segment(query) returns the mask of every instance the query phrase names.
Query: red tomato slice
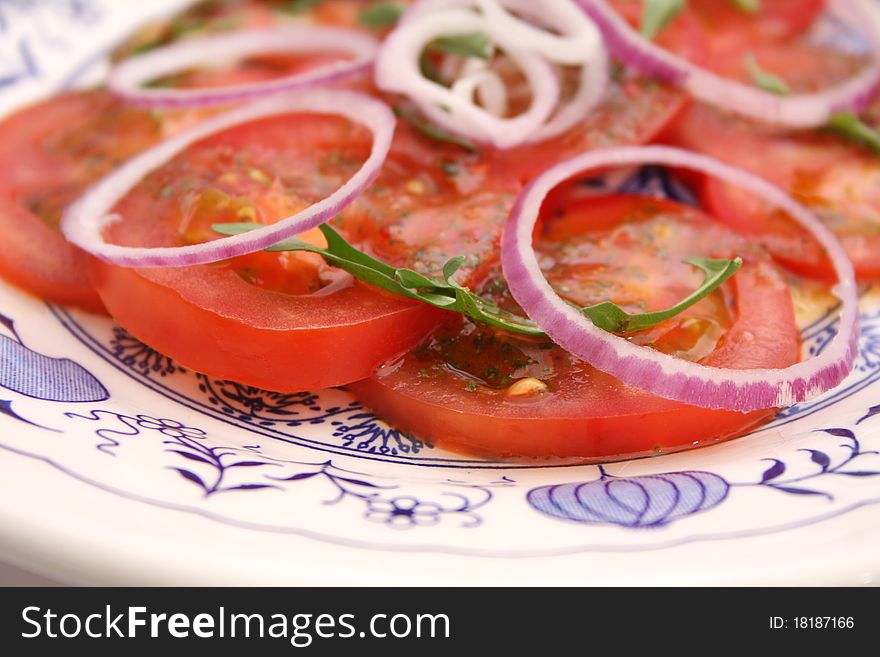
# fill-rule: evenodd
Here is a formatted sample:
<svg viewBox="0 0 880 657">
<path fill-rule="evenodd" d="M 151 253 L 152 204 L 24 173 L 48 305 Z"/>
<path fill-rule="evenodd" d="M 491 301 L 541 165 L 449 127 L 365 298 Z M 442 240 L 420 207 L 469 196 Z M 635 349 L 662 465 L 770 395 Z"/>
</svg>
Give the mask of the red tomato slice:
<svg viewBox="0 0 880 657">
<path fill-rule="evenodd" d="M 274 0 L 270 3 L 263 0 L 204 0 L 168 18 L 144 25 L 113 53 L 113 57 L 117 60 L 161 46 L 166 45 L 183 38 L 241 29 L 266 27 L 277 23 L 279 19 L 290 14 L 279 9 L 284 5 L 284 0 Z"/>
<path fill-rule="evenodd" d="M 411 267 L 431 276 L 442 277 L 442 266 L 452 257 L 462 255 L 467 258 L 456 279 L 469 285 L 478 283 L 486 276 L 486 267 L 497 259 L 501 234 L 519 187 L 519 183 L 492 167 L 491 152 L 471 153 L 458 146 L 426 138 L 405 121 L 399 121 L 392 150 L 377 181 L 343 213 L 336 223 L 357 241 L 368 243 L 376 256 L 396 266 Z"/>
<path fill-rule="evenodd" d="M 880 278 L 880 160 L 868 150 L 834 135 L 818 131 L 787 131 L 742 120 L 705 106 L 695 105 L 677 120 L 661 138 L 665 141 L 707 154 L 749 170 L 785 189 L 815 212 L 841 240 L 854 263 L 859 279 Z M 799 273 L 821 279 L 834 280 L 833 271 L 821 247 L 791 220 L 750 195 L 711 178 L 698 182 L 703 202 L 711 213 L 740 232 L 761 241 L 780 262 Z M 785 45 L 765 45 L 755 51 L 761 66 L 783 77 L 795 90 L 819 88 L 843 79 L 859 67 L 860 59 L 806 44 L 792 43 Z M 726 59 L 724 71 L 743 80 L 742 58 Z"/>
<path fill-rule="evenodd" d="M 523 183 L 527 182 L 554 164 L 593 148 L 627 144 L 634 145 L 649 142 L 679 115 L 687 103 L 686 97 L 675 89 L 640 79 L 630 79 L 612 83 L 604 101 L 588 115 L 580 125 L 556 138 L 503 151 L 495 151 L 493 168 Z"/>
<path fill-rule="evenodd" d="M 76 306 L 93 311 L 102 311 L 103 307 L 88 278 L 86 260 L 80 251 L 66 242 L 56 228 L 65 207 L 82 193 L 87 186 L 129 158 L 195 122 L 212 110 L 145 111 L 126 106 L 104 90 L 63 94 L 18 112 L 0 123 L 0 164 L 5 172 L 0 184 L 0 224 L 9 245 L 0 254 L 0 276 L 48 301 Z M 188 72 L 172 79 L 176 85 L 193 87 L 249 83 L 289 74 L 324 63 L 330 55 L 312 56 L 303 54 L 294 56 L 261 57 L 242 62 L 232 69 L 216 69 Z"/>
<path fill-rule="evenodd" d="M 271 390 L 290 392 L 343 384 L 369 376 L 380 364 L 420 342 L 444 314 L 432 307 L 391 295 L 357 280 L 331 293 L 308 294 L 333 274 L 323 261 L 297 255 L 260 253 L 214 265 L 154 270 L 132 270 L 95 262 L 95 284 L 110 313 L 136 337 L 194 370 Z M 366 129 L 339 118 L 313 115 L 291 115 L 240 126 L 205 140 L 148 177 L 120 203 L 118 210 L 124 219 L 108 229 L 108 238 L 119 243 L 158 246 L 211 239 L 210 224 L 219 221 L 275 221 L 326 196 L 353 173 L 369 152 L 370 137 Z M 350 238 L 399 265 L 409 265 L 431 274 L 451 255 L 469 254 L 474 277 L 482 259 L 497 256 L 497 249 L 476 245 L 474 236 L 500 230 L 514 195 L 485 177 L 486 165 L 456 146 L 445 150 L 402 127 L 379 180 L 337 224 Z M 472 222 L 454 224 L 470 208 Z M 484 185 L 480 193 L 472 194 L 473 184 Z"/>
<path fill-rule="evenodd" d="M 691 0 L 688 4 L 688 11 L 693 14 L 710 34 L 709 42 L 713 51 L 717 53 L 726 52 L 746 53 L 756 42 L 763 41 L 784 40 L 802 34 L 810 28 L 825 8 L 826 0 L 769 0 L 760 3 L 760 9 L 754 14 L 737 8 L 732 0 Z"/>
<path fill-rule="evenodd" d="M 376 413 L 399 428 L 451 448 L 500 456 L 572 456 L 606 458 L 687 448 L 736 436 L 770 417 L 774 410 L 746 414 L 702 409 L 662 399 L 620 383 L 546 341 L 525 339 L 497 330 L 459 323 L 446 326 L 422 347 L 384 366 L 374 377 L 349 386 Z M 680 260 L 690 257 L 744 257 L 746 263 L 729 283 L 684 313 L 652 329 L 629 336 L 633 341 L 711 366 L 741 368 L 784 367 L 797 361 L 799 342 L 788 286 L 776 268 L 755 247 L 697 210 L 668 201 L 615 196 L 572 203 L 556 220 L 546 224 L 537 242 L 540 261 L 553 286 L 572 302 L 586 304 L 611 298 L 625 308 L 642 312 L 661 308 L 687 295 L 700 283 L 701 275 Z M 502 278 L 490 280 L 482 289 L 512 310 Z M 516 393 L 544 387 L 545 392 Z"/>
<path fill-rule="evenodd" d="M 625 144 L 640 144 L 649 142 L 680 114 L 689 102 L 687 95 L 673 87 L 630 75 L 625 70 L 615 71 L 604 99 L 584 120 L 581 124 L 556 138 L 495 153 L 494 168 L 525 183 L 555 163 L 594 148 Z M 658 44 L 692 61 L 703 63 L 708 55 L 704 32 L 694 18 L 685 12 L 669 25 L 658 38 Z M 619 0 L 613 3 L 630 22 L 638 24 L 642 4 Z"/>
<path fill-rule="evenodd" d="M 87 258 L 64 240 L 57 228 L 63 209 L 90 183 L 133 155 L 157 142 L 162 134 L 160 123 L 147 112 L 126 108 L 104 91 L 65 94 L 20 111 L 0 123 L 0 222 L 6 244 L 0 253 L 0 276 L 47 300 L 98 311 L 102 306 L 87 277 Z"/>
<path fill-rule="evenodd" d="M 65 93 L 14 113 L 0 123 L 0 164 L 4 173 L 0 183 L 0 223 L 7 245 L 0 253 L 0 276 L 46 300 L 103 313 L 103 304 L 88 279 L 88 260 L 83 253 L 66 242 L 56 228 L 65 207 L 90 184 L 121 163 L 198 118 L 194 112 L 149 112 L 127 107 L 103 90 Z M 263 25 L 275 20 L 270 10 L 251 0 L 204 3 L 166 22 L 146 26 L 115 54 L 120 58 L 201 30 L 246 25 Z M 257 62 L 244 64 L 234 71 L 213 71 L 191 75 L 182 82 L 198 85 L 244 83 L 279 74 Z"/>
</svg>

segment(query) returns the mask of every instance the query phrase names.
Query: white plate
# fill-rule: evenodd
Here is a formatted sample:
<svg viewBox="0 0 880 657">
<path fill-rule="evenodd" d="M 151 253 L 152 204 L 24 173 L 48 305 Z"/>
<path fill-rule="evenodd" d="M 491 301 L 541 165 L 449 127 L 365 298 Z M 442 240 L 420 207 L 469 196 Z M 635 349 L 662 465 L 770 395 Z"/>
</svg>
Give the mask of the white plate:
<svg viewBox="0 0 880 657">
<path fill-rule="evenodd" d="M 125 584 L 733 584 L 876 583 L 880 570 L 880 294 L 867 292 L 862 304 L 864 326 L 857 368 L 844 385 L 821 399 L 788 410 L 762 430 L 732 442 L 679 454 L 598 466 L 553 462 L 487 462 L 445 452 L 390 429 L 343 391 L 296 395 L 277 395 L 193 374 L 141 345 L 107 319 L 51 306 L 0 284 L 0 413 L 0 558 L 71 582 Z M 94 72 L 99 53 L 144 18 L 146 3 L 82 1 L 0 4 L 0 112 Z M 820 350 L 834 332 L 834 314 L 829 312 L 804 329 L 805 350 Z M 180 3 L 149 3 L 152 13 Z"/>
</svg>

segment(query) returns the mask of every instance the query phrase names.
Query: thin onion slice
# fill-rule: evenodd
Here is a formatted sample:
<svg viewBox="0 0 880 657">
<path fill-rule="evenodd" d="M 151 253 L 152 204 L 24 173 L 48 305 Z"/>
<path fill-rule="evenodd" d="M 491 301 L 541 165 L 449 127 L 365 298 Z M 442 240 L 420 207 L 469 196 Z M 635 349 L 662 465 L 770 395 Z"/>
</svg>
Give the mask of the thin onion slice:
<svg viewBox="0 0 880 657">
<path fill-rule="evenodd" d="M 608 82 L 607 58 L 600 32 L 587 16 L 568 0 L 421 0 L 410 8 L 384 44 L 377 60 L 377 84 L 383 89 L 407 95 L 429 119 L 452 132 L 477 142 L 487 141 L 502 149 L 554 137 L 574 127 L 603 98 Z M 506 118 L 500 112 L 508 106 L 506 89 L 500 76 L 483 61 L 470 57 L 460 69 L 461 76 L 449 89 L 424 77 L 418 64 L 422 50 L 433 37 L 467 33 L 467 30 L 485 33 L 524 73 L 533 100 L 528 110 L 516 117 Z M 579 67 L 577 88 L 572 98 L 558 104 L 561 72 L 556 69 L 563 66 Z M 552 84 L 555 98 L 550 114 L 546 115 Z"/>
<path fill-rule="evenodd" d="M 824 126 L 836 112 L 848 110 L 858 113 L 867 108 L 880 90 L 880 38 L 877 20 L 859 0 L 830 0 L 830 9 L 853 30 L 863 31 L 867 29 L 873 57 L 872 63 L 844 83 L 819 92 L 783 96 L 725 78 L 697 66 L 675 55 L 646 39 L 629 25 L 605 0 L 576 0 L 603 32 L 609 50 L 623 62 L 643 74 L 681 87 L 700 100 L 753 119 L 794 128 L 808 129 Z"/>
<path fill-rule="evenodd" d="M 579 66 L 578 86 L 574 95 L 558 107 L 551 118 L 528 138 L 527 142 L 537 142 L 555 137 L 575 127 L 603 99 L 608 83 L 608 61 L 601 34 L 593 22 L 584 18 L 578 7 L 568 0 L 546 0 L 542 3 L 526 0 L 475 0 L 488 19 L 500 25 L 513 36 L 557 65 Z M 535 26 L 510 14 L 509 10 L 513 10 L 533 21 Z M 557 35 L 536 26 L 546 25 L 558 31 Z"/>
<path fill-rule="evenodd" d="M 262 29 L 253 29 L 186 40 L 123 60 L 110 71 L 106 84 L 110 90 L 133 104 L 152 107 L 192 107 L 251 100 L 278 93 L 306 89 L 338 82 L 368 70 L 380 46 L 375 39 L 361 32 L 339 28 L 299 25 L 289 25 Z M 237 85 L 191 89 L 169 88 L 144 88 L 144 83 L 203 65 L 270 53 L 343 53 L 352 55 L 352 59 L 337 61 L 299 73 L 266 81 Z"/>
<path fill-rule="evenodd" d="M 395 117 L 387 105 L 364 94 L 339 90 L 316 90 L 311 92 L 275 96 L 213 117 L 133 158 L 90 187 L 64 214 L 61 224 L 62 231 L 69 241 L 99 258 L 114 264 L 132 267 L 171 267 L 210 263 L 258 251 L 287 238 L 315 227 L 330 219 L 362 193 L 378 175 L 390 148 L 395 127 Z M 315 113 L 341 116 L 367 127 L 373 134 L 371 152 L 358 171 L 332 194 L 304 210 L 265 227 L 243 234 L 194 245 L 153 248 L 129 247 L 106 243 L 102 235 L 103 228 L 119 217 L 110 213 L 116 204 L 148 174 L 163 165 L 193 143 L 231 127 L 264 118 L 295 113 Z"/>
<path fill-rule="evenodd" d="M 600 370 L 616 377 L 624 382 L 662 397 L 701 407 L 747 412 L 754 410 L 788 406 L 815 396 L 838 385 L 851 371 L 857 353 L 858 325 L 858 299 L 853 267 L 839 241 L 812 212 L 778 188 L 756 176 L 708 157 L 669 147 L 649 146 L 610 148 L 589 152 L 554 166 L 535 179 L 519 196 L 505 230 L 502 243 L 502 265 L 511 293 L 532 320 L 563 348 Z M 660 164 L 708 174 L 753 193 L 786 212 L 799 224 L 809 231 L 827 252 L 839 280 L 833 291 L 842 303 L 837 334 L 819 355 L 784 369 L 738 370 L 708 367 L 635 345 L 623 338 L 599 329 L 584 315 L 557 295 L 542 273 L 532 245 L 533 231 L 543 202 L 550 191 L 560 183 L 585 172 L 612 167 L 646 164 Z"/>
<path fill-rule="evenodd" d="M 597 106 L 604 96 L 608 83 L 608 65 L 607 56 L 603 47 L 593 61 L 583 65 L 580 70 L 577 90 L 573 96 L 558 107 L 552 117 L 533 134 L 529 137 L 528 142 L 538 142 L 558 136 L 570 130 L 579 124 Z"/>
<path fill-rule="evenodd" d="M 549 118 L 560 97 L 559 83 L 549 63 L 543 58 L 519 47 L 503 32 L 476 13 L 459 9 L 431 13 L 407 21 L 392 32 L 386 39 L 376 60 L 375 78 L 378 86 L 385 91 L 405 94 L 414 101 L 427 116 L 442 127 L 473 140 L 490 143 L 499 148 L 508 148 L 520 144 Z M 501 118 L 478 106 L 472 100 L 425 77 L 420 70 L 420 60 L 423 49 L 437 37 L 468 34 L 476 32 L 485 33 L 514 61 L 523 73 L 532 92 L 532 103 L 526 111 L 515 117 Z"/>
<path fill-rule="evenodd" d="M 473 0 L 486 18 L 523 46 L 545 57 L 555 63 L 575 66 L 591 61 L 602 47 L 601 35 L 592 22 L 584 20 L 577 7 L 568 0 L 529 0 Z M 507 9 L 512 9 L 554 29 L 559 30 L 559 34 L 552 33 L 513 15 Z"/>
<path fill-rule="evenodd" d="M 509 104 L 508 92 L 503 80 L 500 75 L 490 69 L 486 61 L 473 58 L 468 58 L 461 69 L 461 76 L 451 85 L 451 91 L 465 98 L 472 99 L 476 93 L 484 108 L 492 115 L 502 117 L 507 113 Z"/>
</svg>

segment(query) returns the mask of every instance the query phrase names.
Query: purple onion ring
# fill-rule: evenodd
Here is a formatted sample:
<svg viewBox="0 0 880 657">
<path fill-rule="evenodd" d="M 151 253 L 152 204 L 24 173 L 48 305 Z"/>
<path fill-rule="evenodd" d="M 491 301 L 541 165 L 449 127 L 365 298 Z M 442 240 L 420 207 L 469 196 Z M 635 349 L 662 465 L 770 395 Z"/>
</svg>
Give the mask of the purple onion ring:
<svg viewBox="0 0 880 657">
<path fill-rule="evenodd" d="M 532 320 L 559 345 L 577 357 L 626 383 L 662 397 L 701 407 L 746 412 L 755 410 L 789 406 L 816 396 L 838 385 L 851 371 L 856 356 L 859 327 L 857 288 L 853 267 L 839 241 L 813 213 L 780 189 L 754 175 L 709 157 L 670 147 L 647 146 L 609 148 L 588 152 L 552 167 L 537 178 L 520 194 L 506 226 L 502 242 L 502 265 L 511 293 Z M 799 224 L 808 230 L 827 252 L 838 279 L 834 292 L 841 302 L 838 332 L 819 355 L 786 368 L 742 370 L 715 368 L 679 359 L 652 349 L 635 345 L 623 338 L 599 329 L 584 315 L 557 295 L 541 271 L 532 244 L 532 235 L 542 204 L 548 193 L 560 183 L 587 171 L 612 167 L 644 164 L 658 164 L 687 169 L 711 175 L 753 193 L 786 212 Z"/>
<path fill-rule="evenodd" d="M 150 107 L 195 107 L 251 100 L 282 92 L 308 89 L 341 81 L 368 70 L 380 46 L 374 38 L 361 32 L 339 28 L 304 25 L 289 25 L 271 28 L 245 30 L 225 34 L 189 39 L 125 59 L 114 67 L 108 75 L 107 85 L 110 90 L 134 105 Z M 334 62 L 302 72 L 266 81 L 237 85 L 189 89 L 171 88 L 146 88 L 142 85 L 152 80 L 200 66 L 266 53 L 312 53 L 317 52 L 349 53 L 353 59 Z"/>
<path fill-rule="evenodd" d="M 66 210 L 60 227 L 68 240 L 96 257 L 113 264 L 132 267 L 168 267 L 204 264 L 255 252 L 326 222 L 360 195 L 378 175 L 390 148 L 395 127 L 395 118 L 390 108 L 380 101 L 360 93 L 337 90 L 317 90 L 313 92 L 274 96 L 210 118 L 133 158 L 94 184 Z M 243 234 L 194 245 L 153 248 L 130 247 L 106 243 L 101 230 L 119 216 L 110 214 L 117 203 L 148 174 L 166 163 L 190 145 L 209 136 L 234 126 L 264 118 L 295 113 L 312 113 L 338 115 L 365 126 L 374 134 L 370 155 L 356 173 L 332 194 L 304 210 L 265 227 Z"/>
</svg>

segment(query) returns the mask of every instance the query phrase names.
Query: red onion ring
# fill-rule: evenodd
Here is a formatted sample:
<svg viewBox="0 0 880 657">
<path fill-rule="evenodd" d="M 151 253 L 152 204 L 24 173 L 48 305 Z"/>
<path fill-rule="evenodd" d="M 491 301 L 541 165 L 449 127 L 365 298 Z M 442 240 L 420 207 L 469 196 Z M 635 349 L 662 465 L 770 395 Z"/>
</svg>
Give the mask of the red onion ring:
<svg viewBox="0 0 880 657">
<path fill-rule="evenodd" d="M 312 92 L 276 96 L 212 117 L 133 158 L 93 185 L 66 210 L 60 226 L 68 240 L 96 257 L 114 264 L 132 267 L 170 267 L 210 263 L 258 251 L 294 235 L 318 226 L 334 216 L 357 197 L 377 176 L 389 151 L 395 127 L 395 117 L 387 105 L 364 94 L 338 90 L 317 90 Z M 302 112 L 338 115 L 365 126 L 374 134 L 370 155 L 357 172 L 334 193 L 302 211 L 265 227 L 243 234 L 194 245 L 154 248 L 130 247 L 110 244 L 104 241 L 101 229 L 119 216 L 108 214 L 119 201 L 148 174 L 161 166 L 192 144 L 213 134 L 237 125 L 268 117 Z"/>
<path fill-rule="evenodd" d="M 662 397 L 702 407 L 746 412 L 754 410 L 788 406 L 815 396 L 838 385 L 851 370 L 856 356 L 858 332 L 858 297 L 853 267 L 839 241 L 813 213 L 778 188 L 754 175 L 705 156 L 670 147 L 649 146 L 608 148 L 589 152 L 552 167 L 537 178 L 520 194 L 505 229 L 502 242 L 502 265 L 511 293 L 532 320 L 563 348 L 600 370 L 616 377 L 624 382 Z M 558 184 L 583 172 L 602 168 L 644 164 L 659 164 L 692 170 L 711 175 L 749 191 L 785 211 L 812 234 L 828 253 L 838 278 L 834 293 L 842 302 L 838 332 L 820 355 L 783 369 L 736 370 L 710 367 L 682 360 L 652 349 L 635 345 L 623 338 L 601 330 L 575 308 L 558 296 L 542 274 L 532 244 L 533 230 L 545 197 Z"/>
<path fill-rule="evenodd" d="M 592 18 L 604 35 L 608 49 L 623 62 L 645 75 L 682 87 L 698 99 L 750 118 L 795 128 L 814 128 L 824 126 L 836 112 L 848 110 L 858 113 L 866 109 L 880 91 L 880 36 L 876 19 L 867 8 L 852 0 L 830 0 L 830 8 L 848 25 L 857 30 L 863 30 L 868 26 L 873 58 L 872 63 L 859 73 L 842 84 L 819 92 L 784 96 L 767 92 L 755 87 L 724 78 L 699 67 L 667 51 L 645 38 L 635 30 L 604 0 L 577 0 L 586 13 Z"/>
<path fill-rule="evenodd" d="M 154 107 L 191 107 L 251 100 L 280 92 L 306 89 L 341 81 L 369 69 L 380 46 L 375 39 L 364 33 L 346 29 L 305 25 L 289 25 L 263 29 L 255 29 L 186 40 L 123 60 L 110 71 L 106 84 L 110 90 L 135 105 Z M 203 65 L 267 53 L 311 53 L 315 52 L 342 52 L 354 55 L 354 59 L 335 62 L 300 73 L 262 82 L 229 86 L 192 89 L 160 88 L 143 88 L 143 84 L 151 80 Z"/>
</svg>

